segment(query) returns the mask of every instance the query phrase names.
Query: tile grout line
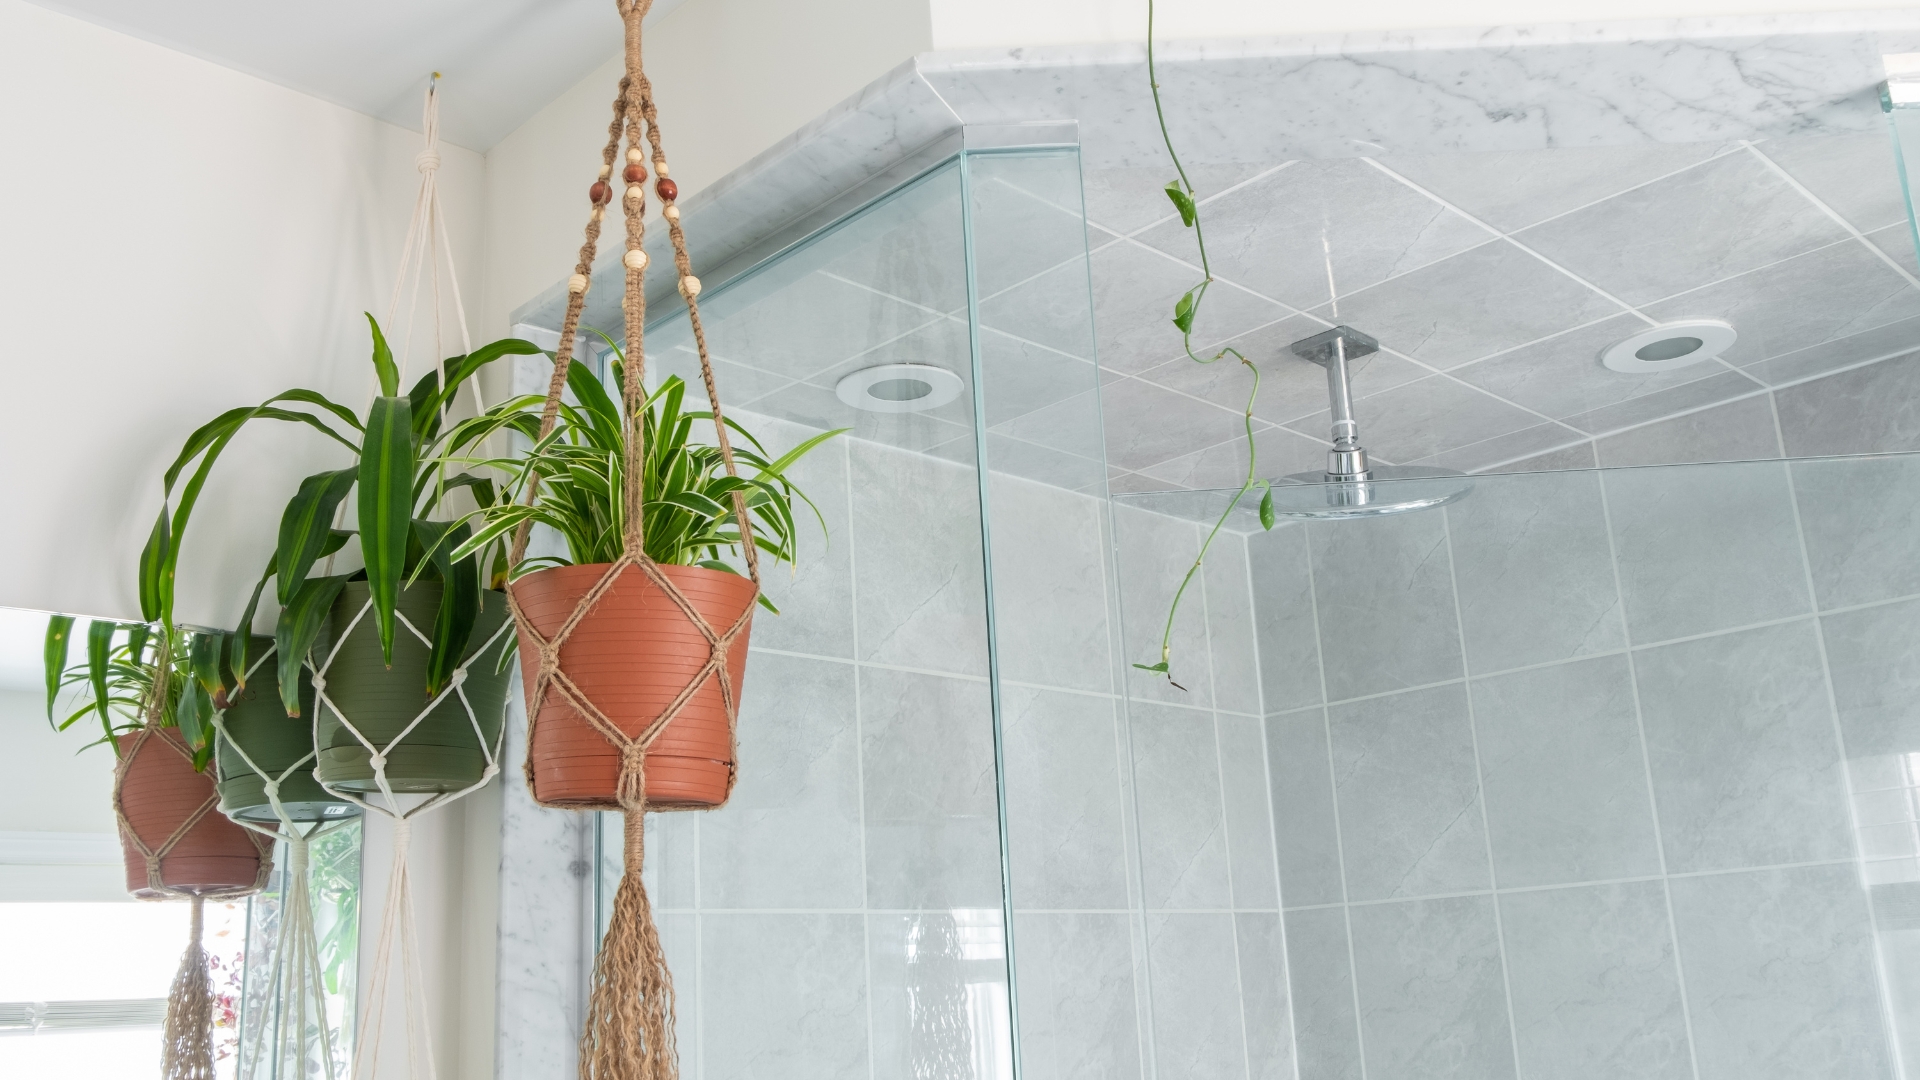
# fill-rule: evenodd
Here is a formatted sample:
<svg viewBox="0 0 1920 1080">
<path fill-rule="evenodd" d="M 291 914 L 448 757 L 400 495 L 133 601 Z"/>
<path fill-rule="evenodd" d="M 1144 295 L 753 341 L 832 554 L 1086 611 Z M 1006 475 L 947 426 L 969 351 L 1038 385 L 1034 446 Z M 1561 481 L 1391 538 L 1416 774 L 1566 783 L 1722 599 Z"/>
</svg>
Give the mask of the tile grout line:
<svg viewBox="0 0 1920 1080">
<path fill-rule="evenodd" d="M 876 1080 L 876 1031 L 874 1017 L 874 976 L 872 946 L 870 879 L 868 859 L 867 803 L 865 793 L 864 707 L 861 664 L 852 660 L 856 795 L 859 804 L 860 866 L 859 887 L 867 1033 L 868 1080 Z M 846 521 L 848 533 L 848 583 L 847 600 L 850 617 L 850 650 L 854 657 L 860 656 L 860 624 L 855 511 L 855 489 L 851 448 L 842 445 L 843 471 L 846 484 Z"/>
<path fill-rule="evenodd" d="M 1646 794 L 1650 814 L 1669 940 L 1674 960 L 1674 975 L 1688 1047 L 1690 1068 L 1694 1080 L 1701 1080 L 1697 1046 L 1671 888 L 1671 874 L 1666 852 L 1658 798 L 1651 768 L 1651 756 L 1635 662 L 1624 585 L 1621 577 L 1605 474 L 1600 472 L 1596 477 L 1612 572 L 1619 606 L 1630 690 L 1633 700 L 1637 737 L 1640 745 Z"/>
<path fill-rule="evenodd" d="M 1204 206 L 1298 164 L 1298 159 L 1290 159 L 1196 201 L 1196 205 Z M 1133 230 L 1126 232 L 1088 220 L 1092 224 L 1122 239 L 1131 239 L 1158 226 L 1179 219 L 1178 212 L 1157 218 Z"/>
<path fill-rule="evenodd" d="M 1360 1080 L 1368 1080 L 1366 1055 L 1351 912 L 1341 820 L 1330 716 L 1331 708 L 1327 701 L 1326 667 L 1317 597 L 1318 587 L 1312 554 L 1312 533 L 1310 523 L 1302 538 L 1303 555 L 1308 575 L 1310 605 L 1313 619 L 1316 657 L 1322 696 L 1321 708 L 1328 770 L 1328 789 L 1332 811 L 1337 862 L 1340 881 L 1340 908 L 1345 934 L 1356 1046 L 1359 1058 Z"/>
<path fill-rule="evenodd" d="M 1227 785 L 1222 728 L 1219 709 L 1222 682 L 1213 644 L 1215 634 L 1209 599 L 1208 575 L 1204 567 L 1199 576 L 1202 617 L 1207 641 L 1209 681 L 1212 701 L 1216 708 L 1211 710 L 1209 718 L 1215 744 L 1215 767 L 1219 793 L 1220 831 L 1227 878 L 1228 909 L 1237 911 L 1239 901 L 1232 853 L 1233 841 L 1226 791 Z M 1252 1078 L 1251 1056 L 1245 996 L 1246 982 L 1242 963 L 1239 921 L 1236 916 L 1229 916 L 1229 929 L 1233 945 L 1236 1005 L 1240 1020 L 1243 1067 L 1248 1080 Z"/>
<path fill-rule="evenodd" d="M 1816 615 L 1812 622 L 1836 753 L 1842 797 L 1846 803 L 1850 842 L 1867 909 L 1869 927 L 1873 936 L 1872 952 L 1883 1035 L 1895 1076 L 1902 1077 L 1907 1075 L 1896 1016 L 1891 1011 L 1894 999 L 1886 961 L 1881 948 L 1883 937 L 1873 890 L 1864 873 L 1866 861 L 1861 842 L 1861 826 L 1844 728 L 1841 722 L 1822 619 Z M 1794 476 L 1790 464 L 1782 465 L 1810 605 L 1817 613 L 1819 604 Z"/>
<path fill-rule="evenodd" d="M 1449 508 L 1441 506 L 1442 538 L 1447 547 L 1450 590 L 1456 617 L 1456 630 L 1463 675 L 1463 696 L 1466 703 L 1470 742 L 1474 765 L 1475 801 L 1479 804 L 1489 881 L 1493 891 L 1490 903 L 1493 911 L 1505 1009 L 1509 1025 L 1509 1042 L 1516 1077 L 1524 1076 L 1518 1039 L 1518 1025 L 1515 1017 L 1508 951 L 1504 933 L 1504 919 L 1499 897 L 1499 877 L 1493 851 L 1484 764 L 1479 746 L 1470 664 L 1460 598 Z"/>
<path fill-rule="evenodd" d="M 1916 288 L 1920 288 L 1920 279 L 1901 265 L 1852 224 L 1750 141 L 1742 139 L 1740 145 L 1798 193 L 1882 261 Z"/>
</svg>

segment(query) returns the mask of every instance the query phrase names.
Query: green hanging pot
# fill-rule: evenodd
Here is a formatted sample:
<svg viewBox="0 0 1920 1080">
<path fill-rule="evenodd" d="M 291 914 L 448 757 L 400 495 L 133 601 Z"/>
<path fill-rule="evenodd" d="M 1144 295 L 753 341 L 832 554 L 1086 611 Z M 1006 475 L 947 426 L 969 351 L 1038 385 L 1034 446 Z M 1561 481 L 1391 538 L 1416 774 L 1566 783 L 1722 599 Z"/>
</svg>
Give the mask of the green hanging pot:
<svg viewBox="0 0 1920 1080">
<path fill-rule="evenodd" d="M 360 808 L 325 791 L 314 777 L 312 725 L 314 694 L 308 671 L 301 669 L 299 693 L 301 717 L 287 717 L 280 699 L 277 665 L 270 660 L 256 666 L 243 689 L 230 696 L 222 718 L 223 737 L 217 741 L 219 809 L 231 819 L 274 824 L 278 819 L 265 789 L 268 778 L 280 778 L 278 792 L 282 808 L 293 822 L 310 822 L 357 816 Z M 256 639 L 252 647 L 256 658 L 272 647 L 272 639 Z"/>
<path fill-rule="evenodd" d="M 425 683 L 431 648 L 404 625 L 396 626 L 391 667 L 384 663 L 375 620 L 368 606 L 370 589 L 365 581 L 347 582 L 328 615 L 328 624 L 311 653 L 315 665 L 324 665 L 325 699 L 316 705 L 314 735 L 319 779 L 340 790 L 361 793 L 380 791 L 366 740 L 384 754 L 387 783 L 395 793 L 441 793 L 468 787 L 481 781 L 487 761 L 485 749 L 498 747 L 510 674 L 500 660 L 516 641 L 510 630 L 495 637 L 509 618 L 504 594 L 486 590 L 466 648 L 467 655 L 490 641 L 482 654 L 467 660 L 463 694 L 473 710 L 471 719 L 459 692 L 447 692 L 419 724 L 413 722 L 429 704 Z M 400 590 L 396 612 L 423 633 L 432 634 L 443 589 L 439 582 L 421 580 Z"/>
</svg>

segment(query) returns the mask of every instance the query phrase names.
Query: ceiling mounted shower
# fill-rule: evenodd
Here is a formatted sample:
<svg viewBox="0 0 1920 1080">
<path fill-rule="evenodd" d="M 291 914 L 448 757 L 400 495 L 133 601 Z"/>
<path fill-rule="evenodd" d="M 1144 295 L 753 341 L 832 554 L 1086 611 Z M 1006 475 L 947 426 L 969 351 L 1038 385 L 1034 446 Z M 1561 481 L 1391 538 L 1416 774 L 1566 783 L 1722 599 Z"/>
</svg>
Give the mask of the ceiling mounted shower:
<svg viewBox="0 0 1920 1080">
<path fill-rule="evenodd" d="M 1461 474 L 1435 467 L 1374 465 L 1359 440 L 1359 427 L 1353 415 L 1349 362 L 1378 351 L 1378 341 L 1343 324 L 1292 344 L 1291 352 L 1327 369 L 1333 442 L 1325 472 L 1292 474 L 1275 481 L 1272 490 L 1274 512 L 1281 517 L 1322 520 L 1381 516 L 1431 508 L 1453 502 L 1471 491 L 1471 482 Z"/>
<path fill-rule="evenodd" d="M 865 411 L 885 413 L 906 413 L 930 410 L 955 400 L 965 387 L 959 376 L 944 368 L 921 363 L 899 362 L 881 364 L 855 371 L 841 378 L 836 385 L 836 395 L 843 403 Z"/>
<path fill-rule="evenodd" d="M 1732 346 L 1737 339 L 1737 333 L 1730 324 L 1720 320 L 1701 319 L 1670 322 L 1650 327 L 1613 344 L 1602 352 L 1601 361 L 1609 370 L 1633 374 L 1646 374 L 1672 370 L 1713 359 Z"/>
</svg>

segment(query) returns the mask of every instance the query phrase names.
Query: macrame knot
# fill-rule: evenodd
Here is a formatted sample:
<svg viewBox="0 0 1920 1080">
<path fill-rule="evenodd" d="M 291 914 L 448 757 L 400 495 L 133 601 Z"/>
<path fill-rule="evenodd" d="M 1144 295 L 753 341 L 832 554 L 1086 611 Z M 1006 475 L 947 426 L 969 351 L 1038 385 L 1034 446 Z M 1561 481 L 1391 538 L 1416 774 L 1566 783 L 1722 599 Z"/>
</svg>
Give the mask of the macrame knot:
<svg viewBox="0 0 1920 1080">
<path fill-rule="evenodd" d="M 263 785 L 263 791 L 270 799 L 277 798 L 281 785 L 279 779 L 271 779 L 265 781 Z"/>
<path fill-rule="evenodd" d="M 323 692 L 327 685 L 327 680 L 320 672 L 316 671 L 312 673 L 310 680 L 314 688 L 317 695 Z"/>
<path fill-rule="evenodd" d="M 449 687 L 456 688 L 462 685 L 467 679 L 468 673 L 466 668 L 463 667 L 454 669 L 449 678 Z"/>
<path fill-rule="evenodd" d="M 383 752 L 376 752 L 369 757 L 369 763 L 376 773 L 383 771 L 387 763 L 387 759 Z"/>
<path fill-rule="evenodd" d="M 416 158 L 416 169 L 422 174 L 436 171 L 441 163 L 441 157 L 436 151 L 428 150 L 420 153 Z"/>
<path fill-rule="evenodd" d="M 643 811 L 645 803 L 644 778 L 647 747 L 639 741 L 626 743 L 621 752 L 621 765 L 617 787 L 617 798 L 623 809 L 629 812 Z"/>
</svg>

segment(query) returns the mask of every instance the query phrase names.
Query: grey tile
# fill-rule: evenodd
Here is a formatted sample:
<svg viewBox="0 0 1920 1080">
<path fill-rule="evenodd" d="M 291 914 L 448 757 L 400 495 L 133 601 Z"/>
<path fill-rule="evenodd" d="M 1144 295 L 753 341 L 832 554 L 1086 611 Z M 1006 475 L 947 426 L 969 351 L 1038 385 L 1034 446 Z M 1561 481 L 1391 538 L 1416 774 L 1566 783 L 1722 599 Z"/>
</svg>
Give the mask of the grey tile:
<svg viewBox="0 0 1920 1080">
<path fill-rule="evenodd" d="M 1333 772 L 1349 899 L 1359 901 L 1484 889 L 1490 882 L 1466 691 L 1462 685 L 1449 685 L 1329 707 Z"/>
<path fill-rule="evenodd" d="M 1394 462 L 1412 462 L 1498 436 L 1533 428 L 1542 422 L 1540 417 L 1445 376 L 1436 375 L 1357 400 L 1353 408 L 1367 448 L 1382 459 Z M 1287 426 L 1303 433 L 1327 433 L 1330 429 L 1330 413 L 1325 410 L 1291 422 Z"/>
<path fill-rule="evenodd" d="M 1117 503 L 1113 509 L 1118 588 L 1124 624 L 1126 690 L 1130 698 L 1211 708 L 1212 692 L 1203 605 L 1185 598 L 1175 614 L 1170 650 L 1171 674 L 1180 686 L 1171 685 L 1167 676 L 1134 668 L 1135 664 L 1153 665 L 1161 661 L 1160 646 L 1175 593 L 1199 552 L 1202 535 L 1199 525 Z"/>
<path fill-rule="evenodd" d="M 1363 1074 L 1345 909 L 1320 908 L 1288 912 L 1284 917 L 1289 983 L 1300 1077 L 1318 1080 L 1362 1080 Z"/>
<path fill-rule="evenodd" d="M 1460 614 L 1470 671 L 1494 671 L 1571 658 L 1623 647 L 1625 638 L 1598 476 L 1588 473 L 1514 476 L 1477 482 L 1469 496 L 1443 510 L 1448 525 Z"/>
<path fill-rule="evenodd" d="M 1245 1037 L 1236 976 L 1237 961 L 1233 915 L 1223 913 L 1150 915 L 1148 919 L 1149 951 L 1152 967 L 1151 1006 L 1156 1077 L 1176 1080 L 1232 1080 L 1246 1077 Z"/>
<path fill-rule="evenodd" d="M 1669 372 L 1637 375 L 1612 371 L 1604 367 L 1599 357 L 1608 346 L 1647 327 L 1644 321 L 1626 312 L 1452 370 L 1452 374 L 1468 383 L 1507 400 L 1558 419 L 1588 414 L 1705 379 L 1727 370 L 1717 365 L 1702 365 Z"/>
<path fill-rule="evenodd" d="M 1335 801 L 1328 750 L 1328 732 L 1325 710 L 1317 707 L 1267 718 L 1268 763 L 1282 901 L 1289 907 L 1336 903 L 1344 900 Z"/>
<path fill-rule="evenodd" d="M 1295 1076 L 1293 1029 L 1282 921 L 1278 913 L 1240 913 L 1235 916 L 1242 1012 L 1246 1028 L 1247 1052 L 1251 1080 L 1292 1080 Z"/>
<path fill-rule="evenodd" d="M 1242 537 L 1223 535 L 1217 538 L 1206 556 L 1200 580 L 1203 585 L 1215 708 L 1254 717 L 1262 713 L 1259 665 L 1255 635 L 1256 630 L 1246 545 Z"/>
<path fill-rule="evenodd" d="M 1388 155 L 1382 163 L 1499 230 L 1514 231 L 1691 166 L 1725 150 L 1721 143 L 1671 144 L 1645 143 L 1602 147 L 1555 147 L 1548 149 L 1490 153 L 1455 153 L 1431 155 Z"/>
<path fill-rule="evenodd" d="M 1332 701 L 1457 678 L 1462 674 L 1458 628 L 1443 517 L 1429 512 L 1351 521 L 1310 524 L 1308 530 L 1327 693 Z"/>
<path fill-rule="evenodd" d="M 788 262 L 819 267 L 820 271 L 936 311 L 953 311 L 966 305 L 966 269 L 965 240 L 960 219 L 960 188 L 956 177 L 927 184 L 871 205 L 859 215 L 812 241 L 807 255 Z M 789 270 L 783 263 L 763 268 L 760 275 L 773 276 Z"/>
<path fill-rule="evenodd" d="M 1787 1080 L 1821 1075 L 1866 1080 L 1891 1077 L 1872 956 L 1873 939 L 1864 897 L 1853 869 L 1838 866 L 1761 871 L 1675 880 L 1670 889 L 1701 1080 Z"/>
<path fill-rule="evenodd" d="M 1729 154 L 1520 232 L 1517 239 L 1630 304 L 1647 303 L 1844 239 L 1847 233 L 1752 154 Z"/>
<path fill-rule="evenodd" d="M 855 707 L 854 668 L 850 665 L 755 652 L 749 658 L 748 684 L 777 689 L 776 693 L 747 695 L 741 709 L 739 737 L 741 761 L 750 761 L 725 809 L 701 817 L 701 905 L 710 908 L 856 908 L 865 898 L 861 867 L 859 751 Z"/>
<path fill-rule="evenodd" d="M 1908 318 L 1746 365 L 1742 371 L 1771 386 L 1781 387 L 1804 382 L 1842 369 L 1900 357 L 1920 349 L 1920 318 Z"/>
<path fill-rule="evenodd" d="M 1908 756 L 1920 751 L 1920 660 L 1911 644 L 1920 633 L 1920 602 L 1911 600 L 1822 618 L 1838 714 L 1856 792 L 1907 786 Z"/>
<path fill-rule="evenodd" d="M 800 380 L 930 323 L 936 316 L 925 308 L 816 272 L 803 277 L 737 311 L 709 314 L 707 331 L 710 351 L 716 356 L 746 363 L 770 373 Z"/>
<path fill-rule="evenodd" d="M 980 1074 L 1011 1075 L 1011 1018 L 1007 1013 L 1007 970 L 1000 910 L 996 907 L 867 916 L 869 973 L 872 1001 L 868 1021 L 874 1067 L 868 1075 L 926 1077 L 930 1080 L 970 1080 Z M 759 977 L 778 986 L 782 979 L 767 977 L 778 968 L 764 968 Z"/>
<path fill-rule="evenodd" d="M 1593 442 L 1583 442 L 1576 445 L 1488 470 L 1495 473 L 1506 472 L 1514 473 L 1593 469 L 1599 467 Z"/>
<path fill-rule="evenodd" d="M 1094 498 L 1023 480 L 995 475 L 990 489 L 995 625 L 999 640 L 1002 677 L 1007 680 L 1099 692 L 1112 692 L 1106 568 L 1101 525 L 1103 506 Z"/>
<path fill-rule="evenodd" d="M 1920 290 L 1883 261 L 1868 245 L 1851 239 L 1745 273 L 1646 307 L 1645 313 L 1662 321 L 1701 318 L 1722 319 L 1734 325 L 1739 338 L 1723 355 L 1731 363 L 1744 365 L 1920 315 Z"/>
<path fill-rule="evenodd" d="M 870 668 L 860 671 L 868 904 L 879 908 L 999 907 L 1000 864 L 990 704 L 985 682 Z"/>
<path fill-rule="evenodd" d="M 1810 610 L 1784 466 L 1775 462 L 1617 471 L 1603 474 L 1631 639 L 1640 644 L 1801 614 Z"/>
<path fill-rule="evenodd" d="M 1515 1077 L 1514 1049 L 1505 996 L 1492 898 L 1463 897 L 1355 907 L 1351 916 L 1362 1031 L 1369 1080 L 1434 1080 L 1467 1076 L 1489 1080 Z"/>
<path fill-rule="evenodd" d="M 1097 384 L 1097 369 L 1091 361 L 1038 345 L 1011 332 L 983 325 L 979 334 L 985 418 L 989 426 L 997 426 L 1013 418 L 1083 393 Z M 1091 327 L 1090 317 L 1083 312 L 1080 317 Z M 1088 445 L 1086 452 L 1097 451 L 1097 445 Z"/>
<path fill-rule="evenodd" d="M 1674 873 L 1846 858 L 1852 849 L 1843 773 L 1814 625 L 1810 620 L 1736 632 L 1640 651 L 1634 655 L 1642 712 L 1668 870 Z"/>
<path fill-rule="evenodd" d="M 1461 472 L 1496 471 L 1507 462 L 1523 459 L 1581 437 L 1581 433 L 1556 422 L 1549 422 L 1459 447 L 1416 460 L 1411 464 L 1428 465 Z"/>
<path fill-rule="evenodd" d="M 1021 1056 L 1024 1075 L 1039 1080 L 1099 1080 L 1137 1078 L 1142 1075 L 1132 940 L 1126 915 L 1101 913 L 1018 913 L 1014 919 L 1017 933 Z"/>
<path fill-rule="evenodd" d="M 1909 354 L 1776 391 L 1782 436 L 1789 456 L 1901 452 L 1920 448 L 1920 355 Z"/>
<path fill-rule="evenodd" d="M 1692 1065 L 1663 887 L 1658 881 L 1509 894 L 1499 898 L 1521 1070 L 1531 1080 L 1586 1080 L 1591 1077 L 1692 1079 Z"/>
<path fill-rule="evenodd" d="M 1122 379 L 1103 386 L 1101 393 L 1109 463 L 1129 470 L 1142 470 L 1208 447 L 1244 439 L 1244 421 L 1241 415 L 1137 379 Z"/>
<path fill-rule="evenodd" d="M 1243 428 L 1235 430 L 1233 437 L 1202 450 L 1146 467 L 1144 474 L 1161 482 L 1162 486 L 1198 489 L 1238 489 L 1245 481 L 1248 470 L 1246 439 Z M 1256 428 L 1254 439 L 1256 472 L 1259 477 L 1272 478 L 1303 472 L 1324 471 L 1329 443 L 1285 428 Z"/>
<path fill-rule="evenodd" d="M 1002 692 L 1006 797 L 1009 811 L 1008 834 L 1011 851 L 1013 896 L 1017 906 L 1029 908 L 1121 908 L 1127 906 L 1127 854 L 1125 850 L 1116 703 L 1108 698 L 1007 686 Z"/>
<path fill-rule="evenodd" d="M 860 656 L 866 660 L 979 675 L 986 674 L 984 582 L 980 543 L 978 491 L 972 469 L 868 444 L 853 443 L 853 557 L 857 584 Z"/>
<path fill-rule="evenodd" d="M 775 617 L 763 612 L 752 627 L 754 645 L 848 658 L 853 656 L 854 610 L 850 601 L 853 545 L 849 524 L 848 462 L 849 442 L 843 436 L 817 448 L 788 471 L 789 478 L 819 507 L 819 518 L 802 506 L 796 517 L 799 561 L 791 567 L 772 568 L 764 576 L 764 590 L 784 614 Z M 767 418 L 741 419 L 776 457 L 817 432 Z"/>
<path fill-rule="evenodd" d="M 1208 401 L 1241 415 L 1252 397 L 1255 418 L 1278 423 L 1326 411 L 1328 400 L 1326 369 L 1292 354 L 1290 345 L 1328 329 L 1325 319 L 1300 315 L 1257 329 L 1226 342 L 1247 358 L 1260 372 L 1258 395 L 1254 397 L 1252 376 L 1247 367 L 1231 355 L 1202 364 L 1182 355 L 1141 373 L 1141 378 Z M 1429 375 L 1430 370 L 1392 353 L 1376 352 L 1350 362 L 1350 380 L 1355 397 L 1366 397 Z M 1214 354 L 1210 351 L 1200 355 L 1206 361 Z"/>
<path fill-rule="evenodd" d="M 1120 372 L 1137 372 L 1182 355 L 1181 333 L 1172 323 L 1174 301 L 1202 280 L 1197 266 L 1129 241 L 1099 249 L 1091 258 L 1099 360 L 1103 367 Z M 1207 291 L 1194 327 L 1193 348 L 1208 356 L 1219 343 L 1293 314 L 1281 306 L 1223 281 Z M 1020 292 L 1059 293 L 1042 282 Z M 983 305 L 983 316 L 988 315 L 992 305 Z"/>
<path fill-rule="evenodd" d="M 1773 405 L 1766 393 L 1639 426 L 1595 440 L 1597 457 L 1606 468 L 1654 465 L 1765 460 L 1779 457 L 1779 442 Z"/>
<path fill-rule="evenodd" d="M 830 1080 L 867 1072 L 868 1024 L 863 917 L 856 915 L 739 914 L 706 916 L 701 920 L 700 1039 L 706 1077 L 716 1080 Z M 765 977 L 770 970 L 783 973 L 779 980 Z"/>
<path fill-rule="evenodd" d="M 1085 200 L 1088 220 L 1109 231 L 1125 234 L 1175 216 L 1177 212 L 1163 189 L 1175 178 L 1167 167 L 1157 165 L 1143 168 L 1089 168 L 1084 171 Z M 1188 166 L 1187 173 L 1204 206 L 1224 190 L 1269 170 L 1279 163 L 1230 163 Z"/>
<path fill-rule="evenodd" d="M 1319 650 L 1307 548 L 1307 528 L 1293 524 L 1250 536 L 1247 541 L 1255 609 L 1255 634 L 1258 644 L 1264 708 L 1270 713 L 1322 702 Z"/>
<path fill-rule="evenodd" d="M 1341 321 L 1375 336 L 1385 347 L 1444 370 L 1620 312 L 1620 306 L 1513 244 L 1494 241 L 1340 299 Z"/>
<path fill-rule="evenodd" d="M 1907 221 L 1902 221 L 1865 234 L 1874 247 L 1888 255 L 1896 265 L 1910 273 L 1920 272 L 1920 263 L 1916 263 L 1913 241 L 1913 226 Z"/>
<path fill-rule="evenodd" d="M 1905 221 L 1907 210 L 1901 189 L 1894 145 L 1885 129 L 1864 134 L 1835 136 L 1798 136 L 1770 139 L 1756 145 L 1757 152 L 1780 166 L 1813 194 L 1859 230 L 1868 231 Z"/>
<path fill-rule="evenodd" d="M 1822 609 L 1860 604 L 1920 593 L 1920 461 L 1907 456 L 1794 462 L 1790 466 L 1817 602 Z"/>
<path fill-rule="evenodd" d="M 1088 242 L 1078 166 L 1052 155 L 1003 155 L 982 157 L 974 161 L 968 186 L 977 286 L 983 297 L 1014 288 L 1068 259 L 1085 259 Z M 1080 291 L 1082 305 L 1086 302 L 1084 286 Z"/>
<path fill-rule="evenodd" d="M 1635 708 L 1632 678 L 1626 656 L 1610 656 L 1476 680 L 1471 687 L 1496 880 L 1503 889 L 1657 874 L 1661 868 Z"/>
<path fill-rule="evenodd" d="M 1622 402 L 1565 418 L 1570 426 L 1595 434 L 1615 432 L 1652 421 L 1708 406 L 1758 391 L 1761 387 L 1753 378 L 1713 363 L 1702 363 L 1686 371 L 1700 370 L 1700 377 L 1683 384 L 1649 392 Z"/>
<path fill-rule="evenodd" d="M 1229 858 L 1214 717 L 1208 712 L 1135 702 L 1130 706 L 1134 793 L 1138 821 L 1142 887 L 1148 909 L 1226 908 L 1231 904 Z"/>
<path fill-rule="evenodd" d="M 1232 906 L 1236 909 L 1274 910 L 1279 907 L 1275 860 L 1275 842 L 1266 767 L 1267 756 L 1262 719 L 1221 714 L 1217 718 L 1225 820 L 1230 860 Z"/>
<path fill-rule="evenodd" d="M 1876 938 L 1881 956 L 1886 985 L 1885 1000 L 1895 1034 L 1896 1061 L 1908 1062 L 1920 1059 L 1920 927 L 1915 920 L 1920 889 L 1913 880 L 1900 883 L 1874 886 L 1872 902 L 1878 916 Z"/>
<path fill-rule="evenodd" d="M 1493 234 L 1357 158 L 1299 161 L 1210 201 L 1204 211 L 1212 242 L 1208 249 L 1216 273 L 1269 297 L 1302 309 L 1327 302 L 1330 278 L 1340 297 L 1488 241 Z M 1191 232 L 1174 221 L 1141 233 L 1141 241 L 1187 258 L 1193 243 Z"/>
</svg>

